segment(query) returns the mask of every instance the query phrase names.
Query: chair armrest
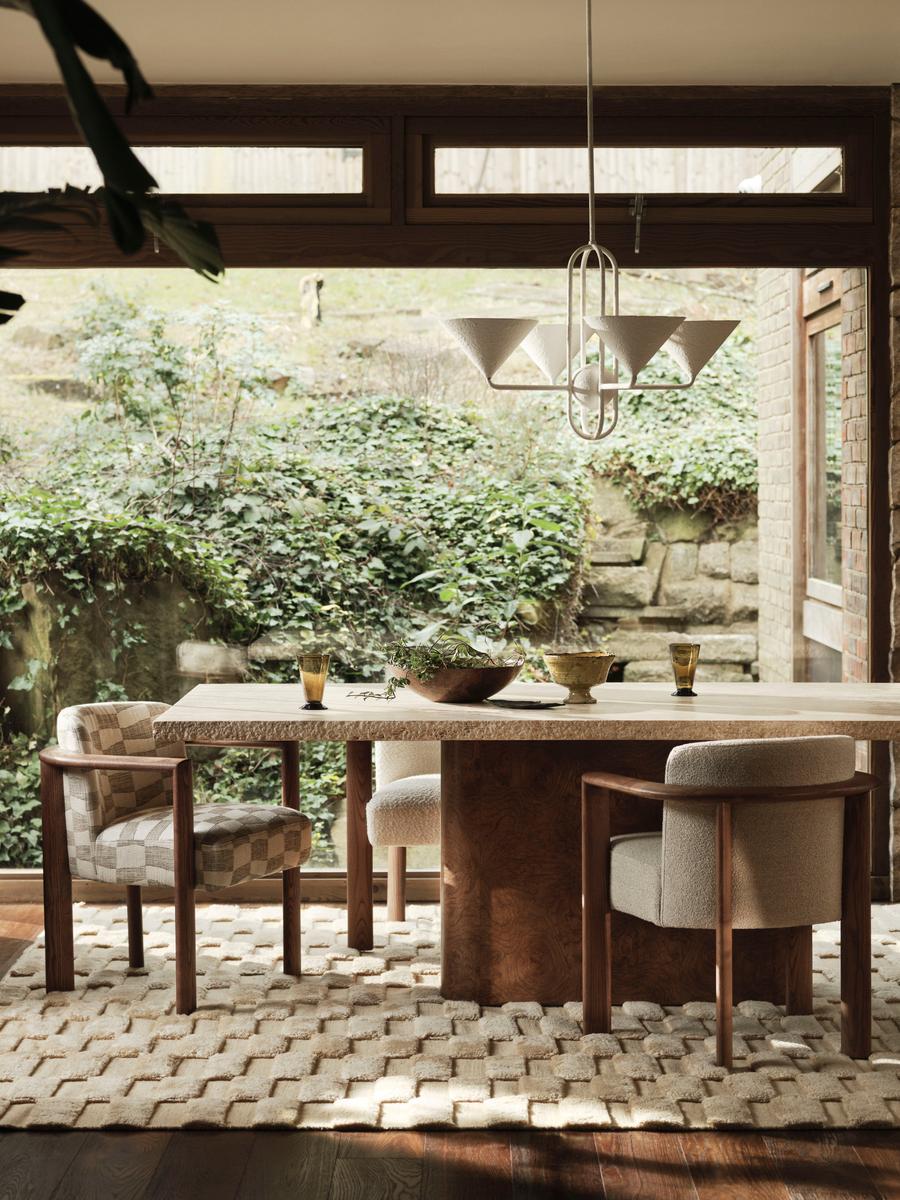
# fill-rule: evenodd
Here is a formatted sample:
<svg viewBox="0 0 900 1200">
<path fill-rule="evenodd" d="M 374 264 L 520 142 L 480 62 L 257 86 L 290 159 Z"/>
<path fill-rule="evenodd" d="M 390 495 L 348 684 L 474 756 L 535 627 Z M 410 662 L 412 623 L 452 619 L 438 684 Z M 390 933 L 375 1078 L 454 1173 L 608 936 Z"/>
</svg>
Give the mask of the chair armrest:
<svg viewBox="0 0 900 1200">
<path fill-rule="evenodd" d="M 115 771 L 125 771 L 174 773 L 180 765 L 191 760 L 184 758 L 129 755 L 86 754 L 61 750 L 57 747 L 48 747 L 41 751 L 39 756 L 42 763 L 65 770 L 86 771 L 92 770 Z"/>
<path fill-rule="evenodd" d="M 588 773 L 582 777 L 586 796 L 593 789 L 640 797 L 661 802 L 731 801 L 758 802 L 809 800 L 862 795 L 871 792 L 880 782 L 874 775 L 857 771 L 851 779 L 835 783 L 810 785 L 751 787 L 735 786 L 720 788 L 682 785 L 639 779 L 602 771 Z"/>
</svg>

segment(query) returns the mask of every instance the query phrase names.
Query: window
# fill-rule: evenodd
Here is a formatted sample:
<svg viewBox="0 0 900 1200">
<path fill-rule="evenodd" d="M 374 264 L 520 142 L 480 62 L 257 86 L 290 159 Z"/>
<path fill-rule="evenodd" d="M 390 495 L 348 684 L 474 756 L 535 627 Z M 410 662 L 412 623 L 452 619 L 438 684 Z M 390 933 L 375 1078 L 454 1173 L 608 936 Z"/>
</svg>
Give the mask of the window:
<svg viewBox="0 0 900 1200">
<path fill-rule="evenodd" d="M 842 150 L 838 147 L 678 146 L 606 146 L 595 149 L 596 191 L 608 194 L 760 194 L 803 194 L 813 190 L 809 180 L 820 178 L 825 165 L 841 189 Z M 454 195 L 557 194 L 588 191 L 586 153 L 582 146 L 539 145 L 533 146 L 461 146 L 437 145 L 434 150 L 434 194 Z M 783 155 L 790 168 L 777 174 L 766 169 L 768 161 Z"/>
<path fill-rule="evenodd" d="M 841 582 L 841 488 L 842 466 L 841 391 L 842 369 L 842 337 L 840 324 L 833 324 L 808 337 L 808 474 L 810 482 L 808 493 L 808 553 L 810 578 L 840 587 Z"/>
<path fill-rule="evenodd" d="M 361 145 L 336 146 L 318 145 L 294 146 L 159 146 L 135 145 L 136 154 L 159 183 L 161 191 L 171 194 L 359 195 L 363 190 L 364 153 Z M 0 146 L 0 191 L 31 192 L 71 185 L 82 187 L 99 187 L 103 181 L 90 152 L 83 146 Z"/>
</svg>

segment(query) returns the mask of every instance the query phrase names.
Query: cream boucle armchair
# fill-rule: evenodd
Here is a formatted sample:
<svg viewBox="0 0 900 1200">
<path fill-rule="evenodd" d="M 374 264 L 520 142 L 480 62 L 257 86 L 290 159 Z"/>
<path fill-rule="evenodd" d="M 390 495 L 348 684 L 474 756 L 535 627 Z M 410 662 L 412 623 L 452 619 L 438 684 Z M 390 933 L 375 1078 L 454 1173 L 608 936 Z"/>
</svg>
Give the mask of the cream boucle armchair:
<svg viewBox="0 0 900 1200">
<path fill-rule="evenodd" d="M 367 807 L 367 827 L 369 840 L 373 847 L 388 847 L 388 920 L 405 920 L 406 848 L 412 845 L 431 845 L 440 843 L 440 742 L 385 741 L 375 744 L 375 790 Z"/>
<path fill-rule="evenodd" d="M 602 772 L 584 776 L 582 824 L 584 920 L 583 985 L 585 1032 L 607 1032 L 611 1021 L 610 911 L 622 912 L 662 927 L 716 930 L 717 1062 L 732 1065 L 732 929 L 792 929 L 799 935 L 786 997 L 788 1012 L 810 1011 L 812 973 L 810 925 L 841 919 L 842 1046 L 854 1058 L 869 1056 L 871 1035 L 869 810 L 874 777 L 855 772 L 855 743 L 850 737 L 828 736 L 695 743 L 674 748 L 668 758 L 664 783 L 631 779 Z M 615 795 L 661 802 L 662 831 L 611 837 L 611 807 Z"/>
</svg>

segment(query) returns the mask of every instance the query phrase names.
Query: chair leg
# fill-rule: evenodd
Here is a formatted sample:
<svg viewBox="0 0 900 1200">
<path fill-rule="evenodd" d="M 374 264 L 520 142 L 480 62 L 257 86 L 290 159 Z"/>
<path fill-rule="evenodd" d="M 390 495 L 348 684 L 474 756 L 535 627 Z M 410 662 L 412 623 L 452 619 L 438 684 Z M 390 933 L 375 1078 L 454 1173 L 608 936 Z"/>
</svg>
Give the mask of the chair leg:
<svg viewBox="0 0 900 1200">
<path fill-rule="evenodd" d="M 716 934 L 716 1064 L 731 1069 L 733 1062 L 733 997 L 732 952 L 732 816 L 730 800 L 718 804 L 716 812 L 717 904 Z"/>
<path fill-rule="evenodd" d="M 141 889 L 140 885 L 127 885 L 126 890 L 126 897 L 128 932 L 129 958 L 129 967 L 133 969 L 144 967 L 144 954 L 142 916 Z"/>
<path fill-rule="evenodd" d="M 582 894 L 583 898 L 582 969 L 583 1028 L 585 1033 L 611 1032 L 611 915 L 609 903 L 610 803 L 609 793 L 583 785 L 582 802 Z"/>
<path fill-rule="evenodd" d="M 283 911 L 283 968 L 286 975 L 301 976 L 301 872 L 299 867 L 282 871 Z"/>
<path fill-rule="evenodd" d="M 66 833 L 62 770 L 49 764 L 41 762 L 41 795 L 42 817 L 44 916 L 45 924 L 45 964 L 46 986 L 48 991 L 69 991 L 74 989 L 74 959 L 72 889 Z"/>
<path fill-rule="evenodd" d="M 799 926 L 785 929 L 786 951 L 785 1011 L 788 1015 L 813 1013 L 812 987 L 813 961 L 812 950 L 812 926 Z"/>
<path fill-rule="evenodd" d="M 389 846 L 388 851 L 387 896 L 387 915 L 389 921 L 405 921 L 406 893 L 406 873 L 407 851 L 405 846 Z"/>
<path fill-rule="evenodd" d="M 854 1059 L 868 1058 L 871 1053 L 872 996 L 871 963 L 871 796 L 867 795 L 845 799 L 844 806 L 840 977 L 841 981 L 841 1048 L 843 1053 Z"/>
<path fill-rule="evenodd" d="M 176 1013 L 189 1014 L 195 1010 L 197 997 L 196 974 L 195 894 L 195 871 L 193 829 L 193 799 L 190 760 L 176 767 L 173 782 L 174 853 L 176 950 Z"/>
</svg>

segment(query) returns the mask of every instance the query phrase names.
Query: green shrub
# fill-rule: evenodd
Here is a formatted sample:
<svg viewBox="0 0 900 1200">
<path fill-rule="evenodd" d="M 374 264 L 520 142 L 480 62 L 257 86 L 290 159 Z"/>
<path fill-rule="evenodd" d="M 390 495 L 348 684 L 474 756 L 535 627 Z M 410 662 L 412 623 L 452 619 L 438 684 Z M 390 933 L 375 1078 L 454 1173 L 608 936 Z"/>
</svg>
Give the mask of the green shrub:
<svg viewBox="0 0 900 1200">
<path fill-rule="evenodd" d="M 0 867 L 24 867 L 41 866 L 41 852 L 40 769 L 37 754 L 40 747 L 36 740 L 21 734 L 12 734 L 8 739 L 0 742 L 0 795 L 2 802 L 0 813 Z"/>
<path fill-rule="evenodd" d="M 593 461 L 599 473 L 621 483 L 630 499 L 645 512 L 659 506 L 709 511 L 720 519 L 733 519 L 755 509 L 758 481 L 757 402 L 754 361 L 750 339 L 739 330 L 723 345 L 692 388 L 681 391 L 638 391 L 620 396 L 621 418 L 616 432 L 598 448 Z M 646 367 L 642 377 L 648 384 L 672 377 L 672 365 L 664 360 Z"/>
</svg>

